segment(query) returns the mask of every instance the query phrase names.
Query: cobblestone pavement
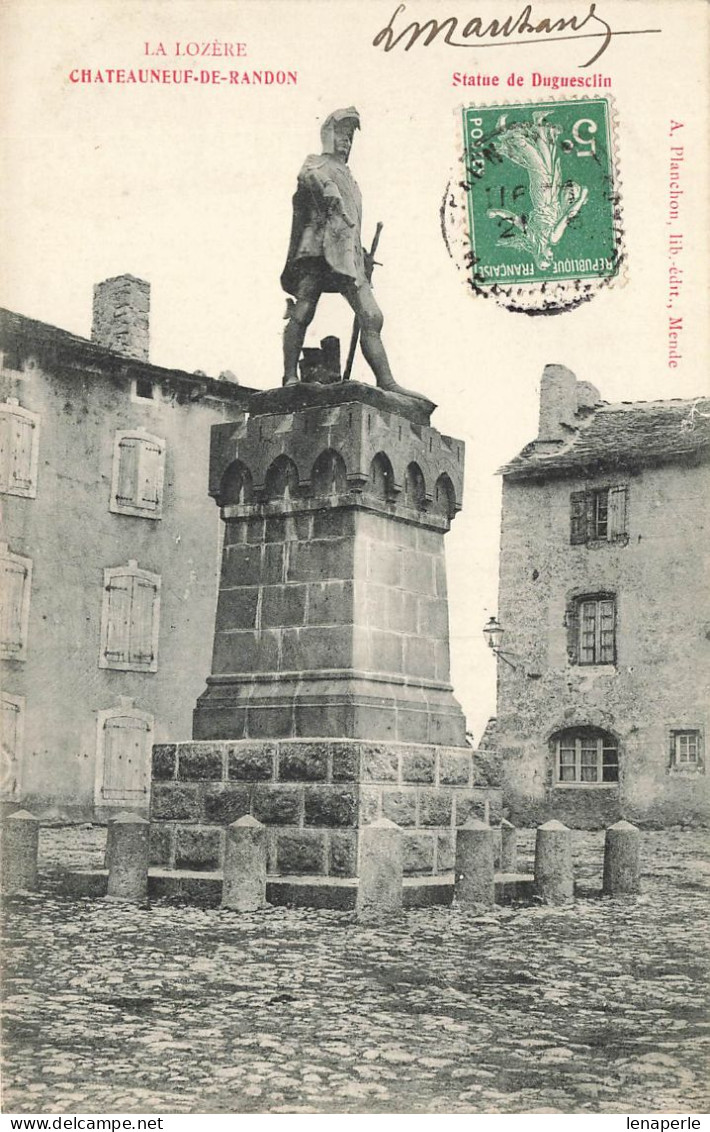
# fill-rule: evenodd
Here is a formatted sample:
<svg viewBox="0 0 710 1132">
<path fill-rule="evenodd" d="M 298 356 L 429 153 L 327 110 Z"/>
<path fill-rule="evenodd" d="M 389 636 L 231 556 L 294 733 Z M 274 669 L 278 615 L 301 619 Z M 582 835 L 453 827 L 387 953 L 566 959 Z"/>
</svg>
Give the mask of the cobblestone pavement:
<svg viewBox="0 0 710 1132">
<path fill-rule="evenodd" d="M 5 1111 L 30 1113 L 349 1112 L 454 1113 L 706 1111 L 708 1025 L 702 995 L 709 960 L 703 921 L 710 871 L 706 833 L 668 832 L 643 834 L 644 894 L 631 899 L 580 898 L 572 908 L 507 907 L 480 914 L 444 908 L 412 911 L 385 927 L 359 927 L 350 913 L 273 908 L 257 914 L 158 906 L 140 910 L 100 900 L 70 900 L 52 891 L 50 875 L 42 893 L 11 898 L 5 903 Z M 42 831 L 43 868 L 101 863 L 103 830 Z M 575 834 L 579 877 L 597 884 L 600 878 L 603 833 Z"/>
</svg>

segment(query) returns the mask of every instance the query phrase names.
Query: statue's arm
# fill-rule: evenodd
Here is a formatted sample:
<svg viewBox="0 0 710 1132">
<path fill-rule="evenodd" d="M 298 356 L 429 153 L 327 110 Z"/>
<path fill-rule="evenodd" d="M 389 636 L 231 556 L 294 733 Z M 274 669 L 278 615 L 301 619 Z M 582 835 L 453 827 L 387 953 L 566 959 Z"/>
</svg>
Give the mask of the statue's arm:
<svg viewBox="0 0 710 1132">
<path fill-rule="evenodd" d="M 355 227 L 355 221 L 351 219 L 347 213 L 339 187 L 330 175 L 326 163 L 318 158 L 312 159 L 308 158 L 304 164 L 299 175 L 299 183 L 305 188 L 318 200 L 322 202 L 323 206 L 328 214 L 335 213 L 343 217 L 349 227 Z"/>
</svg>

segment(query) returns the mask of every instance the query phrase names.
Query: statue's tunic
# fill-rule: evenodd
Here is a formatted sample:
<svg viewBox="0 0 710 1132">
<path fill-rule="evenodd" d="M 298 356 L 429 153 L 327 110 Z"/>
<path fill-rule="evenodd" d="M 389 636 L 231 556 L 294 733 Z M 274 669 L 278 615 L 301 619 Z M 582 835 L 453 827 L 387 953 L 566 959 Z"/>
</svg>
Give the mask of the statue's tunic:
<svg viewBox="0 0 710 1132">
<path fill-rule="evenodd" d="M 347 165 L 327 153 L 307 157 L 298 176 L 298 186 L 293 198 L 293 222 L 286 265 L 281 277 L 282 288 L 288 293 L 295 296 L 300 278 L 306 273 L 319 273 L 323 291 L 340 292 L 345 284 L 354 282 L 358 287 L 366 281 L 364 260 L 361 242 L 361 196 L 360 191 Z M 333 199 L 340 201 L 342 211 L 328 206 Z"/>
</svg>

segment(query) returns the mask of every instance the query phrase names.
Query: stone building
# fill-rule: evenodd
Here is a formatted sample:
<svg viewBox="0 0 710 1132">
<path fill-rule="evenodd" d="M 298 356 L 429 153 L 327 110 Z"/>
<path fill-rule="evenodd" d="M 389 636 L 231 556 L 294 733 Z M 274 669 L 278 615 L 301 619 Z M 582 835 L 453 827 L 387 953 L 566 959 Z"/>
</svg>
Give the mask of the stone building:
<svg viewBox="0 0 710 1132">
<path fill-rule="evenodd" d="M 538 437 L 502 469 L 503 488 L 499 606 L 497 738 L 507 806 L 517 822 L 537 822 L 551 816 L 580 827 L 608 824 L 620 816 L 647 824 L 699 823 L 709 816 L 706 765 L 710 615 L 707 604 L 708 499 L 710 495 L 710 401 L 698 399 L 603 404 L 596 389 L 561 366 L 547 366 L 542 379 Z"/>
<path fill-rule="evenodd" d="M 149 364 L 149 284 L 125 275 L 95 287 L 92 342 L 9 311 L 0 311 L 0 457 L 2 636 L 3 801 L 50 813 L 88 817 L 118 808 L 147 806 L 152 742 L 190 729 L 191 712 L 209 665 L 217 585 L 219 521 L 205 501 L 211 425 L 241 418 L 252 391 L 227 382 Z"/>
</svg>

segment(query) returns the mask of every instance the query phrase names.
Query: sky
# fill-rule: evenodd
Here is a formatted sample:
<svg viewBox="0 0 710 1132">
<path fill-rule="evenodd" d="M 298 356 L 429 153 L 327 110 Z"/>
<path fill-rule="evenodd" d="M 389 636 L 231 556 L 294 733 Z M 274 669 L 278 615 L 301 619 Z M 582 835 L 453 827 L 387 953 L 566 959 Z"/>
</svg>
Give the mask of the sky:
<svg viewBox="0 0 710 1132">
<path fill-rule="evenodd" d="M 284 299 L 279 282 L 288 242 L 295 177 L 306 153 L 319 152 L 319 125 L 332 109 L 355 104 L 363 120 L 349 162 L 364 196 L 364 242 L 383 221 L 375 290 L 385 317 L 384 338 L 396 380 L 438 403 L 432 424 L 467 443 L 464 507 L 447 538 L 454 687 L 476 737 L 495 708 L 495 665 L 481 632 L 496 609 L 501 482 L 495 471 L 536 434 L 540 375 L 547 362 L 561 363 L 597 386 L 606 401 L 691 397 L 707 390 L 707 7 L 702 0 L 600 0 L 597 7 L 614 30 L 661 29 L 655 34 L 616 36 L 592 68 L 581 68 L 592 41 L 545 42 L 467 51 L 437 43 L 386 53 L 371 43 L 396 8 L 395 0 L 247 0 L 35 2 L 4 0 L 0 19 L 7 56 L 0 79 L 1 306 L 89 337 L 93 283 L 128 272 L 151 282 L 151 362 L 216 375 L 229 368 L 243 384 L 265 389 L 280 384 Z M 442 238 L 439 209 L 461 153 L 461 106 L 569 97 L 533 88 L 532 73 L 576 76 L 597 73 L 609 76 L 623 214 L 625 274 L 583 307 L 551 318 L 518 315 L 470 292 L 461 263 L 451 259 Z M 296 70 L 297 86 L 236 85 L 141 86 L 71 83 L 71 70 L 145 67 Z M 684 247 L 674 261 L 668 255 L 670 145 L 683 145 L 679 225 Z M 675 261 L 685 274 L 676 311 L 684 320 L 681 363 L 668 368 L 668 268 Z M 340 296 L 327 296 L 320 305 L 309 341 L 333 332 L 348 342 L 352 317 Z M 471 17 L 470 3 L 414 0 L 406 5 L 406 19 Z M 175 58 L 175 43 L 244 43 L 246 58 Z M 499 89 L 454 87 L 453 71 L 500 77 Z M 543 0 L 532 6 L 539 17 L 586 12 L 588 5 Z M 486 21 L 520 8 L 495 0 L 472 6 Z M 373 380 L 361 356 L 353 377 Z M 508 87 L 510 73 L 523 77 L 523 86 Z M 148 55 L 163 42 L 167 57 Z"/>
</svg>

